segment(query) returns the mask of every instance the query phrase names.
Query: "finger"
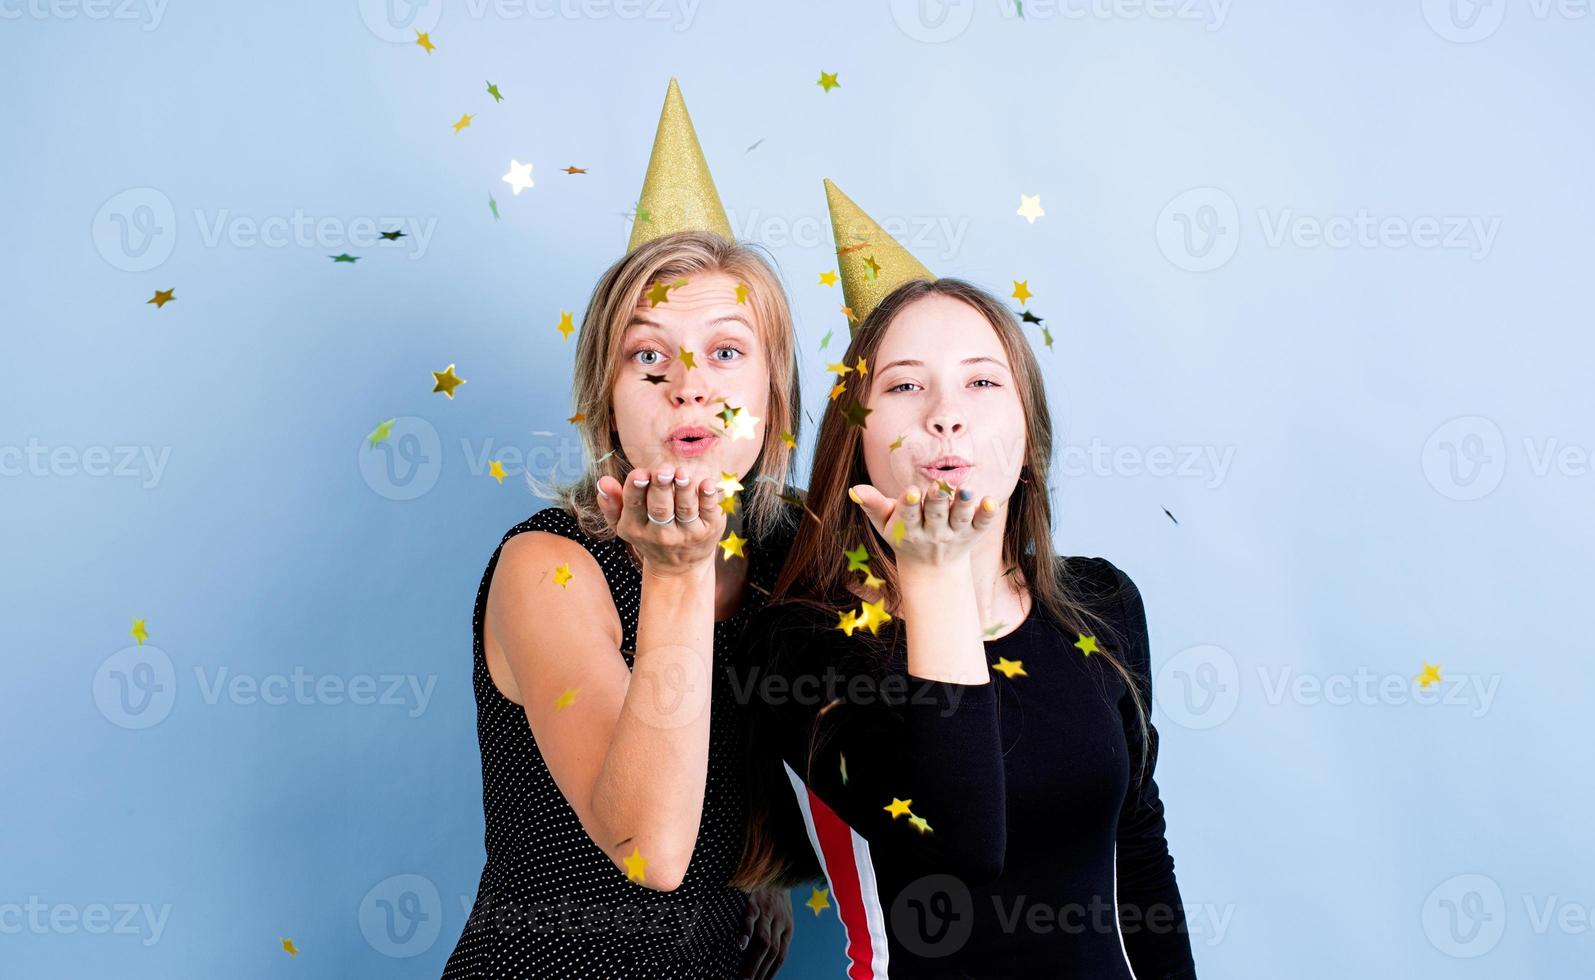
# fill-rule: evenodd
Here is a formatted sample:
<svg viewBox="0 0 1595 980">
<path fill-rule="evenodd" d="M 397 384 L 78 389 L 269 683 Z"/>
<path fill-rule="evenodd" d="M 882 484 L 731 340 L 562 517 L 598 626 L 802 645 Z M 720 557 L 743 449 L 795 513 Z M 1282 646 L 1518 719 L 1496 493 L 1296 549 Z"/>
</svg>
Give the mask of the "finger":
<svg viewBox="0 0 1595 980">
<path fill-rule="evenodd" d="M 940 487 L 933 484 L 926 488 L 924 504 L 924 520 L 927 528 L 939 528 L 948 525 L 951 501 L 950 495 L 945 494 Z"/>
<path fill-rule="evenodd" d="M 915 531 L 923 526 L 924 499 L 921 489 L 916 485 L 911 485 L 905 488 L 895 503 L 895 519 L 890 527 L 894 530 L 898 523 L 902 524 L 906 531 Z M 889 541 L 895 539 L 890 529 L 887 535 Z"/>
<path fill-rule="evenodd" d="M 973 513 L 972 526 L 974 530 L 981 531 L 988 527 L 995 521 L 997 509 L 996 503 L 991 497 L 983 497 Z"/>
<path fill-rule="evenodd" d="M 970 525 L 977 505 L 971 490 L 966 487 L 958 490 L 951 507 L 950 520 L 951 525 L 956 528 L 962 528 Z"/>
<path fill-rule="evenodd" d="M 608 526 L 613 530 L 617 527 L 621 514 L 624 489 L 620 481 L 609 475 L 604 475 L 595 482 L 598 506 Z"/>
<path fill-rule="evenodd" d="M 694 488 L 694 482 L 688 472 L 682 470 L 677 472 L 673 484 L 673 507 L 678 523 L 683 522 L 689 526 L 695 522 L 699 516 L 698 496 Z"/>
<path fill-rule="evenodd" d="M 769 930 L 769 918 L 761 917 L 759 928 L 753 939 L 750 954 L 756 949 L 758 957 L 746 967 L 748 976 L 754 980 L 765 980 L 769 975 L 769 964 L 773 954 L 773 942 Z"/>
<path fill-rule="evenodd" d="M 886 498 L 872 486 L 867 484 L 861 484 L 848 489 L 849 498 L 863 509 L 866 515 L 878 532 L 887 527 L 896 508 L 896 501 Z"/>
<path fill-rule="evenodd" d="M 750 900 L 747 905 L 739 935 L 739 947 L 743 949 L 747 948 L 755 929 L 758 916 L 757 906 Z"/>
<path fill-rule="evenodd" d="M 627 476 L 622 499 L 623 508 L 621 518 L 642 523 L 646 505 L 646 496 L 650 481 L 650 475 L 646 470 L 634 469 Z"/>
<path fill-rule="evenodd" d="M 654 473 L 647 494 L 647 512 L 655 522 L 671 523 L 674 511 L 674 469 L 667 466 Z"/>
<path fill-rule="evenodd" d="M 705 479 L 698 484 L 698 511 L 702 520 L 706 521 L 711 528 L 719 528 L 724 525 L 725 513 L 721 505 L 723 498 L 723 491 L 711 480 Z"/>
</svg>

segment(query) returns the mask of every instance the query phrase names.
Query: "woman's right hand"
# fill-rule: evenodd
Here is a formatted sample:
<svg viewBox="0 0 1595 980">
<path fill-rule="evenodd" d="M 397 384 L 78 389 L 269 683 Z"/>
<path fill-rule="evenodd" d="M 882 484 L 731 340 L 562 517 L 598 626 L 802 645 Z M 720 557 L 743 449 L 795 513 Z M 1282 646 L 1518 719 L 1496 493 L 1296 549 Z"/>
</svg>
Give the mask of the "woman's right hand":
<svg viewBox="0 0 1595 980">
<path fill-rule="evenodd" d="M 598 478 L 598 504 L 608 525 L 637 551 L 645 572 L 668 575 L 694 573 L 713 566 L 715 549 L 724 535 L 725 514 L 720 505 L 722 490 L 711 480 L 693 481 L 687 471 L 666 465 L 653 472 L 637 468 L 628 473 L 624 486 L 610 475 Z M 649 514 L 662 521 L 674 514 L 677 520 L 661 525 L 650 522 Z"/>
<path fill-rule="evenodd" d="M 849 489 L 849 496 L 862 507 L 872 524 L 892 548 L 899 565 L 940 566 L 967 559 L 975 542 L 995 520 L 997 502 L 990 497 L 963 499 L 961 494 L 949 498 L 934 485 L 923 488 L 910 484 L 896 500 L 885 497 L 871 485 L 861 484 Z"/>
</svg>

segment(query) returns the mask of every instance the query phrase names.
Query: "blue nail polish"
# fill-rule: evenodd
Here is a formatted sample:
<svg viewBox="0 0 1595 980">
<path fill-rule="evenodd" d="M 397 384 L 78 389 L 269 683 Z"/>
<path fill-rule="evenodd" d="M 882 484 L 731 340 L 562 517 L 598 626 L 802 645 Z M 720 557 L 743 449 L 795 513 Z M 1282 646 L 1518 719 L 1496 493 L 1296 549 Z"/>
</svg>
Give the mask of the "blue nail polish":
<svg viewBox="0 0 1595 980">
<path fill-rule="evenodd" d="M 972 492 L 967 488 L 960 488 L 958 494 L 960 501 L 969 501 L 972 497 Z"/>
</svg>

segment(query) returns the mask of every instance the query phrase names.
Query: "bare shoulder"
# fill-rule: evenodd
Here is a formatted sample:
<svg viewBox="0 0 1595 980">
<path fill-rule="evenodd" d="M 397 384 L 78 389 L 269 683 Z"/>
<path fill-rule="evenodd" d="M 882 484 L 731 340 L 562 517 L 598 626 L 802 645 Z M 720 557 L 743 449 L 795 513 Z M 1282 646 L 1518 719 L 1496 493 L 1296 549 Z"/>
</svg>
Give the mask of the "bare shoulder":
<svg viewBox="0 0 1595 980">
<path fill-rule="evenodd" d="M 567 657 L 598 647 L 608 652 L 617 651 L 622 639 L 620 618 L 603 572 L 591 552 L 577 542 L 552 531 L 526 531 L 511 538 L 502 548 L 489 587 L 484 627 L 484 650 L 490 674 L 503 695 L 522 704 L 522 679 L 542 656 L 558 654 Z"/>
</svg>

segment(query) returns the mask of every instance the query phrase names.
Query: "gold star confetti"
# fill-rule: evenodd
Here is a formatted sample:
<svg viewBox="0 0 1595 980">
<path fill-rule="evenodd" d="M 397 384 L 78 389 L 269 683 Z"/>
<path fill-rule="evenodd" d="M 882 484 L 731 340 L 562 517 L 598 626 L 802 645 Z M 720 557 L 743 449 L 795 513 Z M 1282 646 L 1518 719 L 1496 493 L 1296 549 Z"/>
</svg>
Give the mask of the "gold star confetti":
<svg viewBox="0 0 1595 980">
<path fill-rule="evenodd" d="M 1423 668 L 1423 672 L 1415 677 L 1420 687 L 1426 688 L 1432 683 L 1437 683 L 1441 681 L 1440 670 L 1440 665 L 1424 663 Z"/>
<path fill-rule="evenodd" d="M 889 451 L 895 451 L 900 448 L 901 448 L 904 442 L 906 434 L 900 436 L 889 445 Z"/>
<path fill-rule="evenodd" d="M 632 854 L 624 859 L 627 870 L 627 879 L 640 882 L 645 881 L 645 868 L 648 860 L 640 855 L 640 851 L 635 845 Z"/>
<path fill-rule="evenodd" d="M 856 570 L 869 572 L 868 557 L 868 550 L 864 544 L 860 544 L 855 549 L 849 550 L 844 549 L 843 554 L 848 558 L 848 565 L 846 571 L 850 572 Z"/>
<path fill-rule="evenodd" d="M 1036 219 L 1046 215 L 1040 204 L 1040 195 L 1025 195 L 1021 193 L 1021 205 L 1016 212 L 1019 216 L 1024 217 L 1030 224 L 1034 224 Z"/>
<path fill-rule="evenodd" d="M 472 114 L 462 114 L 462 116 L 452 127 L 457 134 L 465 128 L 469 127 L 473 118 Z"/>
<path fill-rule="evenodd" d="M 1013 661 L 1002 656 L 992 668 L 1002 673 L 1005 677 L 1012 679 L 1017 676 L 1028 676 L 1023 667 L 1022 661 Z"/>
<path fill-rule="evenodd" d="M 819 283 L 828 287 L 834 286 L 839 280 L 838 274 L 834 271 L 827 271 L 819 274 Z"/>
<path fill-rule="evenodd" d="M 568 587 L 569 581 L 574 577 L 568 563 L 565 563 L 555 567 L 555 576 L 556 584 L 562 587 Z"/>
<path fill-rule="evenodd" d="M 720 501 L 719 506 L 723 514 L 730 516 L 736 513 L 738 502 L 738 497 L 733 496 L 724 498 Z"/>
<path fill-rule="evenodd" d="M 695 356 L 693 352 L 688 351 L 684 348 L 679 349 L 678 357 L 688 370 L 695 369 Z"/>
<path fill-rule="evenodd" d="M 1095 635 L 1077 634 L 1079 637 L 1078 641 L 1073 645 L 1080 649 L 1084 655 L 1088 656 L 1094 652 L 1100 652 Z"/>
<path fill-rule="evenodd" d="M 490 462 L 489 475 L 495 479 L 501 486 L 506 475 L 507 475 L 501 461 L 495 459 Z"/>
<path fill-rule="evenodd" d="M 760 420 L 745 408 L 738 407 L 726 427 L 733 441 L 744 439 L 752 440 L 755 436 L 755 428 Z"/>
<path fill-rule="evenodd" d="M 847 764 L 844 754 L 839 753 L 839 765 L 842 784 L 846 786 L 848 782 Z"/>
<path fill-rule="evenodd" d="M 822 71 L 818 83 L 827 93 L 839 85 L 837 78 L 837 73 L 827 73 Z"/>
<path fill-rule="evenodd" d="M 555 706 L 555 711 L 561 711 L 570 706 L 575 702 L 579 689 L 571 688 L 565 690 L 556 701 Z"/>
<path fill-rule="evenodd" d="M 839 622 L 837 627 L 845 632 L 847 636 L 851 637 L 853 630 L 859 626 L 856 612 L 852 610 L 848 610 L 839 614 Z"/>
<path fill-rule="evenodd" d="M 133 619 L 130 633 L 136 640 L 138 645 L 142 645 L 148 635 L 144 619 Z"/>
<path fill-rule="evenodd" d="M 865 259 L 866 281 L 874 281 L 878 276 L 880 268 L 874 256 L 870 256 Z"/>
<path fill-rule="evenodd" d="M 873 410 L 855 402 L 842 410 L 847 422 L 852 427 L 867 428 L 866 418 Z"/>
<path fill-rule="evenodd" d="M 884 584 L 884 580 L 873 575 L 873 573 L 866 571 L 863 584 L 868 588 L 875 589 L 881 588 Z"/>
<path fill-rule="evenodd" d="M 429 56 L 435 48 L 435 47 L 428 34 L 417 30 L 417 38 L 415 43 L 423 48 Z"/>
<path fill-rule="evenodd" d="M 452 400 L 454 396 L 454 390 L 460 385 L 466 383 L 464 379 L 458 378 L 455 373 L 455 364 L 451 363 L 443 372 L 432 372 L 435 380 L 435 386 L 432 390 L 433 393 L 443 392 Z"/>
<path fill-rule="evenodd" d="M 891 531 L 891 536 L 894 543 L 900 543 L 906 533 L 906 525 L 902 519 L 898 519 L 894 524 Z"/>
<path fill-rule="evenodd" d="M 817 918 L 823 910 L 830 907 L 828 896 L 828 889 L 822 889 L 811 886 L 811 896 L 804 904 L 812 910 Z"/>
<path fill-rule="evenodd" d="M 845 382 L 838 382 L 832 389 L 829 395 L 829 400 L 833 401 L 846 390 Z"/>
<path fill-rule="evenodd" d="M 560 319 L 556 328 L 562 336 L 562 339 L 568 340 L 570 336 L 574 331 L 573 317 L 573 313 L 569 311 L 561 311 Z"/>
<path fill-rule="evenodd" d="M 918 815 L 909 817 L 909 823 L 919 830 L 922 834 L 932 832 L 932 828 L 924 818 Z"/>
<path fill-rule="evenodd" d="M 291 956 L 297 956 L 298 951 L 292 939 L 279 937 L 283 950 Z"/>
<path fill-rule="evenodd" d="M 839 309 L 846 317 L 850 323 L 856 321 L 856 317 L 852 308 L 846 305 L 842 305 Z"/>
<path fill-rule="evenodd" d="M 892 815 L 894 820 L 899 817 L 911 814 L 911 806 L 912 800 L 902 800 L 894 797 L 891 803 L 882 808 Z"/>
<path fill-rule="evenodd" d="M 392 427 L 396 421 L 396 419 L 391 418 L 377 425 L 368 436 L 368 442 L 370 447 L 375 447 L 377 444 L 390 438 Z"/>
<path fill-rule="evenodd" d="M 651 307 L 655 307 L 661 303 L 667 302 L 668 298 L 669 285 L 662 282 L 655 282 L 646 294 Z"/>
<path fill-rule="evenodd" d="M 581 413 L 579 412 L 569 417 L 567 421 L 572 424 L 576 424 L 585 421 L 586 417 L 585 413 Z"/>
<path fill-rule="evenodd" d="M 738 282 L 736 293 L 736 302 L 740 305 L 745 305 L 750 292 L 749 288 L 743 283 Z"/>
<path fill-rule="evenodd" d="M 854 368 L 861 377 L 868 375 L 869 371 L 866 359 L 860 355 Z"/>
<path fill-rule="evenodd" d="M 795 434 L 788 432 L 783 432 L 781 439 L 784 444 L 790 449 L 796 449 L 796 439 Z"/>
<path fill-rule="evenodd" d="M 1042 329 L 1044 343 L 1047 348 L 1051 349 L 1053 345 L 1053 338 L 1048 327 L 1043 326 Z"/>
<path fill-rule="evenodd" d="M 891 616 L 884 610 L 884 599 L 873 603 L 866 601 L 862 603 L 861 616 L 858 623 L 859 627 L 869 629 L 872 635 L 878 635 L 878 627 L 892 620 Z"/>
<path fill-rule="evenodd" d="M 728 560 L 734 555 L 738 557 L 746 558 L 742 547 L 748 540 L 738 536 L 735 531 L 731 531 L 724 540 L 719 543 L 723 551 L 723 559 Z"/>
<path fill-rule="evenodd" d="M 950 483 L 944 480 L 937 480 L 936 483 L 939 490 L 944 496 L 951 497 L 955 494 L 955 490 Z"/>
<path fill-rule="evenodd" d="M 715 485 L 720 489 L 728 496 L 734 495 L 742 491 L 744 487 L 735 474 L 722 471 L 722 477 Z"/>
<path fill-rule="evenodd" d="M 845 375 L 851 372 L 853 369 L 852 367 L 840 362 L 836 362 L 828 365 L 826 370 L 830 373 Z"/>
<path fill-rule="evenodd" d="M 1014 280 L 1014 290 L 1011 297 L 1018 300 L 1023 304 L 1033 295 L 1028 289 L 1028 280 L 1022 281 Z"/>
<path fill-rule="evenodd" d="M 157 290 L 152 298 L 147 301 L 146 305 L 151 304 L 156 305 L 158 309 L 162 308 L 166 303 L 174 300 L 174 289 L 169 289 L 165 290 Z"/>
</svg>

